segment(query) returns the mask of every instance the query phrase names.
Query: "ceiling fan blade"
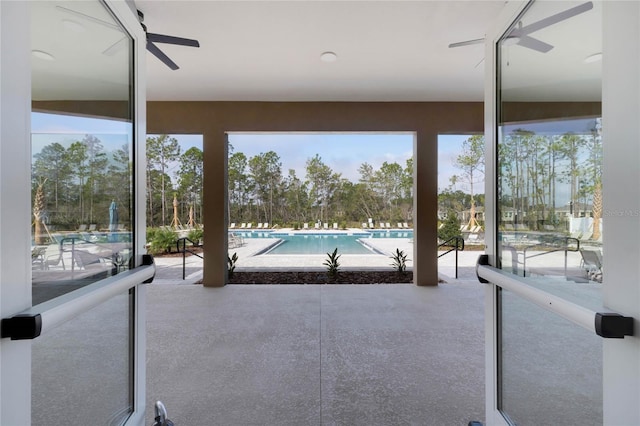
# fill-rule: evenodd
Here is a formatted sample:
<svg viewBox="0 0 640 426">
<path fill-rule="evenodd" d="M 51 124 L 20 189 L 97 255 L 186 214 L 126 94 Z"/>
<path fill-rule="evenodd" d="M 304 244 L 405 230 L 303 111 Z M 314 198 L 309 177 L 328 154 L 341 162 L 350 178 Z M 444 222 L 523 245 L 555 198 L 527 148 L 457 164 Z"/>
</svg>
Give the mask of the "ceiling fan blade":
<svg viewBox="0 0 640 426">
<path fill-rule="evenodd" d="M 72 9 L 69 9 L 65 7 L 57 5 L 56 8 L 60 11 L 73 15 L 109 28 L 122 32 L 122 29 L 117 25 L 113 23 L 107 22 L 89 15 L 82 13 Z"/>
<path fill-rule="evenodd" d="M 542 53 L 546 53 L 550 51 L 554 46 L 529 36 L 525 35 L 521 35 L 517 44 Z"/>
<path fill-rule="evenodd" d="M 147 40 L 151 42 L 170 44 L 185 46 L 196 47 L 201 47 L 197 40 L 178 37 L 159 34 L 151 33 L 147 33 Z"/>
<path fill-rule="evenodd" d="M 590 1 L 571 8 L 528 25 L 521 28 L 515 29 L 512 31 L 511 35 L 516 36 L 520 36 L 529 34 L 573 17 L 580 14 L 588 11 L 593 8 L 593 3 Z"/>
<path fill-rule="evenodd" d="M 480 39 L 467 40 L 467 41 L 453 43 L 449 44 L 448 48 L 460 47 L 470 45 L 480 44 L 484 43 L 485 39 L 484 38 L 480 38 Z"/>
<path fill-rule="evenodd" d="M 176 64 L 165 54 L 156 46 L 151 42 L 147 40 L 147 50 L 155 56 L 166 65 L 173 70 L 179 69 L 178 65 Z"/>
<path fill-rule="evenodd" d="M 113 56 L 117 54 L 119 52 L 127 45 L 128 37 L 124 37 L 119 40 L 103 51 L 102 54 L 106 55 L 107 56 Z"/>
</svg>

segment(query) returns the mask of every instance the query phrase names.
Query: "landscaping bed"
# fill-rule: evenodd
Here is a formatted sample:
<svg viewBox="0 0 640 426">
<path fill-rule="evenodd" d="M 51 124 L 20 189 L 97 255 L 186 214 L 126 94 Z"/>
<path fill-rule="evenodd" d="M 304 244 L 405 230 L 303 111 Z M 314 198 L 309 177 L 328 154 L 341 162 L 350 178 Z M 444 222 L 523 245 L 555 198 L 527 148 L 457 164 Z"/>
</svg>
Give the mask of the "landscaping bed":
<svg viewBox="0 0 640 426">
<path fill-rule="evenodd" d="M 393 271 L 340 271 L 335 278 L 331 278 L 324 272 L 318 272 L 235 272 L 229 282 L 229 284 L 408 284 L 413 283 L 413 273 L 409 271 L 403 274 Z"/>
</svg>

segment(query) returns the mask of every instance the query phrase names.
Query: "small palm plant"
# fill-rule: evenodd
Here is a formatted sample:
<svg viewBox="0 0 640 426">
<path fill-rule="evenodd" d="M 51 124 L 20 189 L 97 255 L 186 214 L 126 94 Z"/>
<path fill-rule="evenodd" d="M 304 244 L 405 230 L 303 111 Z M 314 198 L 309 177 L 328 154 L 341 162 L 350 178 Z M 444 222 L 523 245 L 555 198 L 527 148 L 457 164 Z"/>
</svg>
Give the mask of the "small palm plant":
<svg viewBox="0 0 640 426">
<path fill-rule="evenodd" d="M 340 264 L 338 260 L 341 255 L 338 255 L 338 248 L 336 247 L 333 253 L 327 253 L 327 258 L 323 264 L 323 265 L 327 266 L 327 274 L 330 278 L 334 279 L 338 276 Z"/>
<path fill-rule="evenodd" d="M 403 250 L 397 249 L 391 258 L 393 261 L 391 265 L 398 272 L 402 274 L 406 273 L 406 266 L 407 254 L 405 254 Z"/>
<path fill-rule="evenodd" d="M 228 277 L 231 279 L 233 276 L 236 265 L 238 259 L 238 255 L 234 251 L 234 253 L 230 258 L 228 255 Z"/>
</svg>

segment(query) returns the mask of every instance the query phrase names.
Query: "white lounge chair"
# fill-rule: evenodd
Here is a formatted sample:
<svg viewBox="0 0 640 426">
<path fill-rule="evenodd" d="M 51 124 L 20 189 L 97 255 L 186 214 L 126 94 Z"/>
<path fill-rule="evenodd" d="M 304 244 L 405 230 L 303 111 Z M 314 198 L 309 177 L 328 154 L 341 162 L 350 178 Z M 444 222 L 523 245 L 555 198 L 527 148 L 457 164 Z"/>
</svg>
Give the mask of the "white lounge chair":
<svg viewBox="0 0 640 426">
<path fill-rule="evenodd" d="M 369 222 L 368 224 L 370 229 L 373 229 L 374 227 L 374 226 L 373 222 Z"/>
<path fill-rule="evenodd" d="M 338 228 L 338 223 L 335 223 L 334 221 L 333 225 L 333 229 L 337 230 Z"/>
<path fill-rule="evenodd" d="M 262 229 L 263 227 L 263 223 L 258 223 L 257 225 L 257 229 Z"/>
<path fill-rule="evenodd" d="M 397 225 L 398 229 L 402 229 L 403 228 L 402 223 L 398 222 Z"/>
<path fill-rule="evenodd" d="M 383 222 L 379 222 L 379 227 L 380 229 L 384 229 L 385 228 L 385 224 Z"/>
<path fill-rule="evenodd" d="M 309 230 L 309 225 L 308 223 L 304 223 L 303 225 L 303 229 L 307 230 L 308 228 Z"/>
<path fill-rule="evenodd" d="M 320 223 L 316 222 L 314 225 L 314 229 L 320 229 Z"/>
<path fill-rule="evenodd" d="M 365 229 L 367 228 L 367 223 L 365 222 L 364 221 L 361 225 L 362 228 Z"/>
<path fill-rule="evenodd" d="M 328 230 L 329 228 L 329 227 L 328 223 L 323 223 L 323 229 Z"/>
<path fill-rule="evenodd" d="M 231 223 L 229 227 L 229 229 L 234 229 L 236 227 L 236 223 Z"/>
<path fill-rule="evenodd" d="M 409 226 L 407 222 L 403 222 L 403 226 L 405 229 L 409 229 Z"/>
<path fill-rule="evenodd" d="M 243 229 L 244 229 L 248 226 L 247 225 L 246 223 L 241 223 L 241 224 L 240 228 Z"/>
<path fill-rule="evenodd" d="M 247 225 L 247 229 L 251 229 L 252 228 L 252 224 L 250 221 Z"/>
<path fill-rule="evenodd" d="M 263 229 L 268 229 L 268 227 L 269 223 L 263 223 Z"/>
<path fill-rule="evenodd" d="M 387 229 L 391 229 L 391 226 L 389 222 L 387 222 L 386 221 L 385 226 Z"/>
</svg>

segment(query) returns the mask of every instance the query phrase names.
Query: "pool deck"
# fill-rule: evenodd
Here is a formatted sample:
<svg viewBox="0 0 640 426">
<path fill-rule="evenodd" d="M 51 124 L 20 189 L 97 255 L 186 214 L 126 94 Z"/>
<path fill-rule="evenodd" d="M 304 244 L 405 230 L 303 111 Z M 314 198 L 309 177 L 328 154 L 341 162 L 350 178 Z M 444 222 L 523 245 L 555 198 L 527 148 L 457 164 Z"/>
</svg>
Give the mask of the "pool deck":
<svg viewBox="0 0 640 426">
<path fill-rule="evenodd" d="M 237 253 L 238 257 L 236 272 L 253 272 L 269 270 L 292 271 L 323 271 L 327 268 L 322 264 L 327 259 L 327 254 L 315 255 L 304 254 L 298 255 L 281 255 L 259 254 L 275 242 L 272 238 L 244 238 L 242 246 L 229 249 L 229 254 Z M 343 271 L 356 270 L 391 270 L 391 255 L 397 248 L 408 254 L 407 269 L 413 270 L 413 253 L 414 247 L 412 238 L 367 238 L 367 243 L 383 254 L 342 254 L 339 260 Z M 165 281 L 179 280 L 186 285 L 202 279 L 202 259 L 193 256 L 186 258 L 186 280 L 182 281 L 182 258 L 156 258 L 156 266 L 162 270 L 156 282 L 161 283 Z M 565 254 L 563 251 L 548 253 L 532 250 L 527 253 L 526 268 L 531 272 L 539 270 L 545 274 L 564 275 Z M 458 253 L 458 278 L 475 279 L 475 264 L 479 255 L 483 253 L 481 249 L 469 250 L 469 245 L 466 250 Z M 455 276 L 455 253 L 450 253 L 438 259 L 438 276 L 446 282 L 451 282 Z M 569 275 L 582 273 L 580 252 L 567 252 L 567 264 Z M 311 235 L 324 233 L 316 230 L 306 231 L 281 230 L 277 232 L 292 232 Z M 355 229 L 344 231 L 327 230 L 327 234 L 358 232 L 363 230 Z M 521 251 L 518 255 L 519 267 L 523 266 L 523 255 Z M 510 253 L 505 252 L 505 263 L 510 264 Z"/>
<path fill-rule="evenodd" d="M 258 271 L 277 267 L 292 271 L 319 271 L 327 269 L 322 263 L 327 259 L 327 254 L 303 254 L 297 255 L 259 254 L 275 243 L 273 238 L 244 238 L 242 246 L 228 249 L 230 254 L 236 253 L 239 259 L 235 271 Z M 383 254 L 372 253 L 368 254 L 342 254 L 339 260 L 343 270 L 365 269 L 370 270 L 389 269 L 391 261 L 390 256 L 397 248 L 408 254 L 407 266 L 410 270 L 413 265 L 412 257 L 413 251 L 413 238 L 366 238 L 366 244 L 375 250 Z M 338 234 L 345 235 L 362 234 L 369 235 L 370 231 L 354 228 L 345 230 L 319 230 L 315 229 L 305 230 L 281 229 L 272 232 L 291 235 L 333 235 Z M 411 230 L 389 230 L 390 233 L 408 232 Z M 375 232 L 384 232 L 387 230 L 378 230 Z"/>
</svg>

